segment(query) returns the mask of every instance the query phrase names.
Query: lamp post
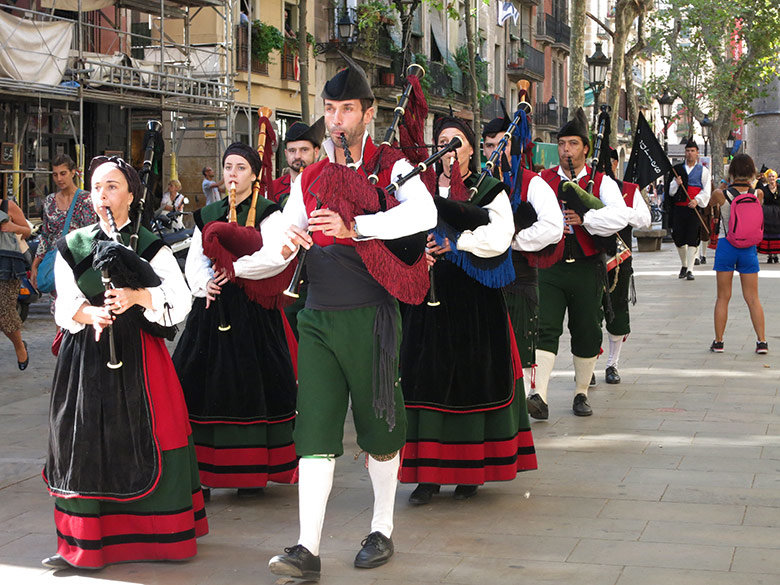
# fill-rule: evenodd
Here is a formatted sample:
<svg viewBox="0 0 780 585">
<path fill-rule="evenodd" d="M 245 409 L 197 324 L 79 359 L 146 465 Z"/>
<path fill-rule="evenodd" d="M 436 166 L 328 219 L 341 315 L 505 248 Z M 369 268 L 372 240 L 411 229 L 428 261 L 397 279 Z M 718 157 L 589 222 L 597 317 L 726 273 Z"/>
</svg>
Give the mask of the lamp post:
<svg viewBox="0 0 780 585">
<path fill-rule="evenodd" d="M 671 119 L 671 114 L 672 106 L 675 100 L 675 98 L 669 94 L 668 88 L 665 88 L 663 95 L 657 98 L 661 114 L 662 119 L 664 123 L 663 133 L 664 135 L 664 151 L 668 156 L 668 126 Z"/>
<path fill-rule="evenodd" d="M 549 114 L 549 119 L 553 119 L 553 125 L 558 125 L 557 115 L 558 103 L 554 95 L 551 95 L 550 99 L 547 103 L 547 107 Z"/>
<path fill-rule="evenodd" d="M 656 98 L 658 102 L 661 115 L 663 122 L 664 150 L 665 155 L 668 157 L 668 127 L 671 116 L 672 106 L 675 100 L 675 98 L 669 94 L 668 88 L 664 88 L 664 92 L 662 96 Z M 669 227 L 669 220 L 668 213 L 664 211 L 662 219 L 662 227 L 668 231 Z M 669 197 L 669 185 L 664 178 L 665 188 L 664 197 Z M 668 234 L 664 241 L 670 241 Z"/>
<path fill-rule="evenodd" d="M 706 113 L 700 123 L 702 131 L 702 135 L 704 140 L 704 156 L 706 157 L 708 154 L 708 145 L 710 133 L 711 128 L 713 124 L 709 118 Z"/>
<path fill-rule="evenodd" d="M 595 43 L 595 49 L 593 54 L 586 59 L 590 79 L 589 86 L 594 95 L 593 118 L 594 128 L 596 124 L 599 96 L 604 87 L 607 73 L 610 63 L 610 58 L 602 52 L 602 43 Z"/>
<path fill-rule="evenodd" d="M 335 25 L 335 31 L 337 38 L 327 42 L 315 43 L 315 54 L 324 53 L 341 48 L 345 48 L 355 42 L 356 25 L 352 18 L 348 9 L 344 5 L 341 9 L 339 18 Z"/>
</svg>

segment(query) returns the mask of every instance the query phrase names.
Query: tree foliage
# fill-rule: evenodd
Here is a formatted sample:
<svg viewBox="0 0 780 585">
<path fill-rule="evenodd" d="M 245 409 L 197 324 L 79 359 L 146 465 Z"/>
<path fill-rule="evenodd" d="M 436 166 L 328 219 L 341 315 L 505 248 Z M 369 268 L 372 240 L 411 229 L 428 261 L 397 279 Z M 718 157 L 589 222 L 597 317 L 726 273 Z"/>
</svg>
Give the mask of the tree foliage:
<svg viewBox="0 0 780 585">
<path fill-rule="evenodd" d="M 778 73 L 780 62 L 780 15 L 776 0 L 669 0 L 655 14 L 651 39 L 653 49 L 666 57 L 670 64 L 669 74 L 651 81 L 651 89 L 657 93 L 667 86 L 671 94 L 679 96 L 691 117 L 701 120 L 706 112 L 713 122 L 711 132 L 713 152 L 720 153 L 727 137 L 736 124 L 736 120 L 751 112 L 752 101 L 765 94 L 766 82 Z M 720 178 L 722 171 L 722 160 L 717 156 L 712 158 L 715 175 Z"/>
</svg>

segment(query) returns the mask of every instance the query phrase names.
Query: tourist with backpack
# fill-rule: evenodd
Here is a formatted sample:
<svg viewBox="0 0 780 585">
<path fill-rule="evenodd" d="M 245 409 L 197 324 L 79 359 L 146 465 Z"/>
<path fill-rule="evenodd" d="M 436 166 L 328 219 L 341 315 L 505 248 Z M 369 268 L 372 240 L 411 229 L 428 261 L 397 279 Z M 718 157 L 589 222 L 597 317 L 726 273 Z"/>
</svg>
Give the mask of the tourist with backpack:
<svg viewBox="0 0 780 585">
<path fill-rule="evenodd" d="M 717 189 L 711 194 L 715 204 L 720 205 L 721 223 L 723 234 L 718 240 L 713 268 L 716 272 L 717 296 L 714 312 L 715 339 L 709 348 L 713 352 L 720 353 L 724 351 L 723 338 L 728 317 L 728 305 L 731 297 L 733 274 L 735 270 L 739 272 L 742 291 L 757 338 L 755 353 L 768 354 L 768 345 L 766 340 L 764 312 L 758 294 L 758 278 L 759 266 L 756 246 L 763 238 L 763 215 L 762 206 L 763 192 L 753 190 L 757 171 L 753 160 L 747 154 L 737 154 L 729 166 L 730 185 L 724 189 Z"/>
</svg>

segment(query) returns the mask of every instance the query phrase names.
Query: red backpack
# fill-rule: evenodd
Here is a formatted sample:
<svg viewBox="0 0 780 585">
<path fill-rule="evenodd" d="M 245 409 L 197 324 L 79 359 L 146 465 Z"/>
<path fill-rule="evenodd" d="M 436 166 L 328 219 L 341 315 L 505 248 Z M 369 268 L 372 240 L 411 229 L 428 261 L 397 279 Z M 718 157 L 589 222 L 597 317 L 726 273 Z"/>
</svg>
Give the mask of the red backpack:
<svg viewBox="0 0 780 585">
<path fill-rule="evenodd" d="M 748 248 L 761 242 L 763 238 L 764 226 L 764 219 L 762 206 L 753 189 L 745 193 L 741 193 L 730 187 L 723 193 L 730 205 L 728 228 L 726 238 L 735 248 Z"/>
</svg>

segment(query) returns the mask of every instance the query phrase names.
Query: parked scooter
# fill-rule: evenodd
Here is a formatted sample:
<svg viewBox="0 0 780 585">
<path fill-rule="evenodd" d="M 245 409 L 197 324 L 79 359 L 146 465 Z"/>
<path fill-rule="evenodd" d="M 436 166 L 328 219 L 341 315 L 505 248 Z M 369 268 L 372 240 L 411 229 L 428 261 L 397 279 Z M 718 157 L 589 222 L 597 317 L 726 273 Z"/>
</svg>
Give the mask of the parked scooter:
<svg viewBox="0 0 780 585">
<path fill-rule="evenodd" d="M 171 211 L 157 214 L 154 218 L 152 224 L 152 231 L 159 235 L 163 242 L 170 247 L 182 271 L 183 272 L 194 229 L 192 228 L 185 228 L 182 220 L 184 216 L 191 215 L 190 212 Z"/>
</svg>

